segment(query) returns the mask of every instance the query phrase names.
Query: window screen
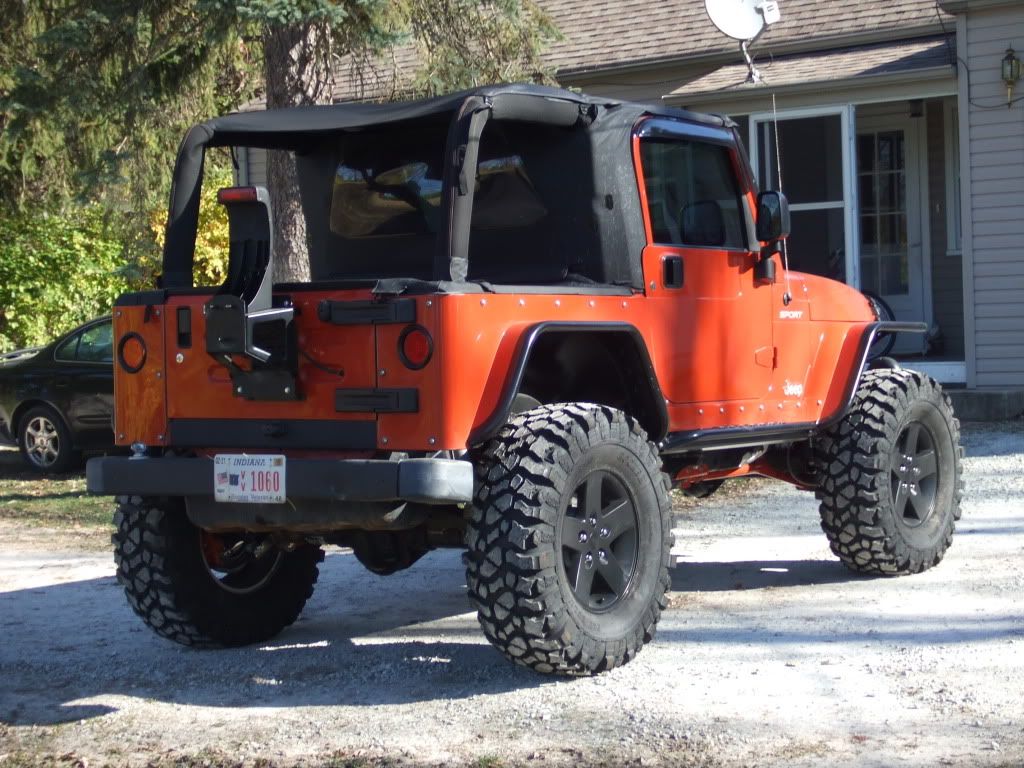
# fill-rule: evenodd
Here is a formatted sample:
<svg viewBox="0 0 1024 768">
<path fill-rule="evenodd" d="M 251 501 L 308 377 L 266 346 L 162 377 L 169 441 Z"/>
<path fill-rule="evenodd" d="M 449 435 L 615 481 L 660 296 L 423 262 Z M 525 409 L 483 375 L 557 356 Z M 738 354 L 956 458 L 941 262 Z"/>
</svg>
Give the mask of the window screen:
<svg viewBox="0 0 1024 768">
<path fill-rule="evenodd" d="M 645 139 L 640 146 L 652 234 L 655 243 L 747 250 L 748 246 L 741 199 L 728 148 L 695 141 Z"/>
</svg>

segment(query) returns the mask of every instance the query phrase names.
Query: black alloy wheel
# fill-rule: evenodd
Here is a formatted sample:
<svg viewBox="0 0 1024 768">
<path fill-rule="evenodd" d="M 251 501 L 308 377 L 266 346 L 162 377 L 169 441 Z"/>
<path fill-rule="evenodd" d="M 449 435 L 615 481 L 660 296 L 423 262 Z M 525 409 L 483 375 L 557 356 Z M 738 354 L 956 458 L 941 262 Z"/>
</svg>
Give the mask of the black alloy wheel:
<svg viewBox="0 0 1024 768">
<path fill-rule="evenodd" d="M 268 584 L 278 569 L 284 557 L 284 552 L 275 546 L 269 535 L 217 534 L 200 531 L 199 539 L 203 560 L 210 576 L 218 587 L 230 593 L 241 595 L 257 592 Z"/>
<path fill-rule="evenodd" d="M 593 612 L 607 611 L 625 595 L 634 575 L 638 551 L 638 519 L 635 505 L 622 481 L 608 471 L 598 470 L 588 475 L 574 492 L 562 521 L 562 567 L 575 599 L 584 607 Z"/>
<path fill-rule="evenodd" d="M 896 520 L 906 528 L 913 529 L 925 524 L 936 512 L 937 491 L 941 478 L 936 456 L 936 440 L 926 425 L 918 421 L 911 421 L 901 432 L 891 463 L 891 490 Z"/>
</svg>

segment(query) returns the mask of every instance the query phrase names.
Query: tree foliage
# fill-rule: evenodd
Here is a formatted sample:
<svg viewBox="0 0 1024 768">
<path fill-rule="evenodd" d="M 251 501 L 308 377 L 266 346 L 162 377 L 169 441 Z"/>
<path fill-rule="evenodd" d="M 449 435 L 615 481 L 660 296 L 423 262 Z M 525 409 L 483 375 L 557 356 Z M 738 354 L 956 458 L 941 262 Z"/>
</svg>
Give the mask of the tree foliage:
<svg viewBox="0 0 1024 768">
<path fill-rule="evenodd" d="M 124 222 L 110 216 L 101 205 L 93 203 L 75 208 L 73 217 L 61 211 L 21 213 L 0 217 L 0 241 L 3 245 L 3 257 L 0 261 L 0 350 L 43 344 L 80 323 L 107 312 L 118 295 L 129 288 L 129 281 L 123 270 L 122 243 Z"/>
<path fill-rule="evenodd" d="M 189 125 L 263 95 L 271 107 L 327 101 L 331 98 L 331 70 L 342 60 L 366 67 L 394 45 L 416 45 L 420 66 L 400 95 L 428 95 L 486 82 L 546 78 L 538 56 L 543 45 L 558 33 L 532 0 L 179 0 L 0 0 L 0 302 L 0 347 L 33 342 L 108 308 L 99 306 L 125 288 L 150 281 L 163 230 L 153 220 L 163 218 L 177 145 Z M 213 279 L 226 256 L 226 223 L 204 217 L 198 240 L 196 260 L 200 280 Z M 282 200 L 295 202 L 285 170 L 273 171 L 269 186 L 282 192 L 275 203 L 279 245 L 304 251 L 301 221 L 289 230 Z M 67 302 L 76 295 L 83 299 L 73 307 Z M 220 184 L 206 183 L 207 195 Z"/>
<path fill-rule="evenodd" d="M 552 22 L 532 0 L 492 0 L 486 3 L 475 0 L 404 0 L 404 19 L 418 48 L 420 65 L 413 78 L 413 89 L 420 95 L 436 95 L 458 89 L 494 83 L 519 81 L 550 82 L 554 79 L 540 58 L 543 47 L 559 35 Z"/>
<path fill-rule="evenodd" d="M 110 208 L 144 208 L 166 189 L 175 149 L 187 125 L 231 108 L 252 95 L 259 82 L 258 63 L 244 34 L 221 10 L 202 2 L 166 3 L 161 0 L 36 0 L 31 3 L 6 0 L 0 28 L 0 134 L 0 204 L 24 208 L 31 205 L 61 203 L 69 200 L 102 201 Z"/>
</svg>

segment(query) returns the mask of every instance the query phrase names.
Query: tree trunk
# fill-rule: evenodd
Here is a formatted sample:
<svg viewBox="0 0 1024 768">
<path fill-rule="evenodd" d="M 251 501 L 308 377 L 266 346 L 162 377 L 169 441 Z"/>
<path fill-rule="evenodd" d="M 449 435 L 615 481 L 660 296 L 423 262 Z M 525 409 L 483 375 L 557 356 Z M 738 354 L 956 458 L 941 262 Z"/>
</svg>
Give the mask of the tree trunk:
<svg viewBox="0 0 1024 768">
<path fill-rule="evenodd" d="M 295 106 L 331 103 L 332 89 L 330 58 L 330 30 L 325 23 L 283 27 L 266 27 L 263 34 L 265 79 L 267 91 L 267 109 L 274 109 Z M 304 282 L 310 279 L 306 221 L 302 209 L 294 157 L 290 152 L 270 150 L 268 154 L 268 184 L 274 221 L 274 282 Z"/>
</svg>

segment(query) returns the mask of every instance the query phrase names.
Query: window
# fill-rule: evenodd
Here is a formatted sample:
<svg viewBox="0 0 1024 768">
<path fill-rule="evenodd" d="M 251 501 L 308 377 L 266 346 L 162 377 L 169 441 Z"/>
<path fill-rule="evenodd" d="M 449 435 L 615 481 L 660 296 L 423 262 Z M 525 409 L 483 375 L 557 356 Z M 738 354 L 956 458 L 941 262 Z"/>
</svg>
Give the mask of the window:
<svg viewBox="0 0 1024 768">
<path fill-rule="evenodd" d="M 427 162 L 417 161 L 379 172 L 372 168 L 356 168 L 343 164 L 338 166 L 334 179 L 330 221 L 331 230 L 336 234 L 347 238 L 434 233 L 438 230 L 442 193 L 442 181 L 439 172 L 432 172 Z"/>
<path fill-rule="evenodd" d="M 647 139 L 640 144 L 652 236 L 656 243 L 748 250 L 741 198 L 727 147 L 680 139 L 668 141 Z"/>
<path fill-rule="evenodd" d="M 858 145 L 857 166 L 860 201 L 861 266 L 861 286 L 864 290 L 887 296 L 908 294 L 910 289 L 908 223 L 907 159 L 906 139 L 903 129 L 871 132 L 858 132 Z"/>
<path fill-rule="evenodd" d="M 101 363 L 113 363 L 112 326 L 110 322 L 105 322 L 89 328 L 73 336 L 58 347 L 54 355 L 57 360 Z"/>
</svg>

